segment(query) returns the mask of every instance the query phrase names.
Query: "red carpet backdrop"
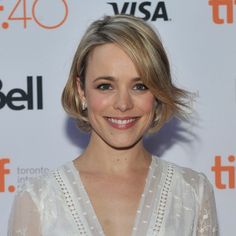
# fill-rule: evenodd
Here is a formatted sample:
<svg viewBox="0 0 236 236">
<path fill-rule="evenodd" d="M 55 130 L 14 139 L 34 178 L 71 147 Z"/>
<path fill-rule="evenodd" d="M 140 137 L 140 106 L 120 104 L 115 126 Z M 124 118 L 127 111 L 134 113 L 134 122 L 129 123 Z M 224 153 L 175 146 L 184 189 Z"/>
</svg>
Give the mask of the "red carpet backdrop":
<svg viewBox="0 0 236 236">
<path fill-rule="evenodd" d="M 236 203 L 236 140 L 235 136 L 236 128 L 236 6 L 235 0 L 181 0 L 177 1 L 165 0 L 161 1 L 95 0 L 0 0 L 0 213 L 0 231 L 3 236 L 7 235 L 7 224 L 14 195 L 18 187 L 33 177 L 46 173 L 50 170 L 76 157 L 87 144 L 88 136 L 77 129 L 73 121 L 64 112 L 60 103 L 60 98 L 63 87 L 67 79 L 72 58 L 81 36 L 92 21 L 104 15 L 112 15 L 120 13 L 138 16 L 143 18 L 155 27 L 159 32 L 170 59 L 173 77 L 176 84 L 192 92 L 195 99 L 193 106 L 195 111 L 190 122 L 186 123 L 173 119 L 164 126 L 159 133 L 145 138 L 145 144 L 148 150 L 162 158 L 180 165 L 189 167 L 206 174 L 214 187 L 221 235 L 228 236 L 235 235 Z"/>
</svg>

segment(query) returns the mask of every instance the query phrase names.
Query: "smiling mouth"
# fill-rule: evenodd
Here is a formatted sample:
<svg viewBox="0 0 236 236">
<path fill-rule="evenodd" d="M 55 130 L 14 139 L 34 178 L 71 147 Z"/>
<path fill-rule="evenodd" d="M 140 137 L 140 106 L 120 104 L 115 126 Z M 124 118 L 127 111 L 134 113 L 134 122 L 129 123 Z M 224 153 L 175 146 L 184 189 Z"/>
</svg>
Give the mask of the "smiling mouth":
<svg viewBox="0 0 236 236">
<path fill-rule="evenodd" d="M 119 129 L 126 129 L 132 127 L 136 123 L 139 118 L 140 117 L 134 117 L 120 118 L 110 117 L 106 117 L 106 119 L 110 125 L 114 128 Z"/>
</svg>

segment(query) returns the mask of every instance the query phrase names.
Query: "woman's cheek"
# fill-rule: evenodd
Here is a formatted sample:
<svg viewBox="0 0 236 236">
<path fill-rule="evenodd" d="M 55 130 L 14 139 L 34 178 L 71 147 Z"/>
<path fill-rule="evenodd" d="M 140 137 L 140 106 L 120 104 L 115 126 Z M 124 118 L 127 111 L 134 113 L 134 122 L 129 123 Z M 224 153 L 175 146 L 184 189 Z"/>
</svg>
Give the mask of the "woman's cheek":
<svg viewBox="0 0 236 236">
<path fill-rule="evenodd" d="M 140 99 L 139 105 L 141 109 L 145 112 L 150 112 L 154 111 L 155 107 L 155 100 L 153 96 L 152 95 L 148 95 L 144 98 Z"/>
<path fill-rule="evenodd" d="M 108 105 L 111 100 L 112 99 L 108 98 L 110 97 L 104 94 L 94 93 L 87 97 L 88 108 L 89 108 L 93 111 L 100 111 L 104 109 Z"/>
</svg>

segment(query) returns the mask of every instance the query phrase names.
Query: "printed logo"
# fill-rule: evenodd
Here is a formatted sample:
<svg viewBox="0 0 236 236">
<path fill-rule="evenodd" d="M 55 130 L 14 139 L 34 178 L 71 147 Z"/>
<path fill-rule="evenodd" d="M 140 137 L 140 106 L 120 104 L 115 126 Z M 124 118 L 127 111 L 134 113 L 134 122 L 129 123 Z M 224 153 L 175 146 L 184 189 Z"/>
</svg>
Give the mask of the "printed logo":
<svg viewBox="0 0 236 236">
<path fill-rule="evenodd" d="M 214 173 L 215 171 L 215 184 L 218 189 L 227 189 L 227 188 L 231 189 L 235 189 L 235 181 L 236 181 L 235 177 L 236 167 L 233 165 L 231 165 L 236 162 L 236 157 L 232 155 L 230 155 L 228 156 L 228 160 L 231 164 L 229 165 L 223 165 L 222 162 L 222 157 L 218 155 L 216 156 L 215 157 L 215 162 L 214 167 L 213 165 L 211 169 Z"/>
<path fill-rule="evenodd" d="M 68 19 L 69 11 L 68 5 L 66 0 L 47 1 L 39 0 L 15 0 L 11 1 L 3 1 L 4 3 L 0 2 L 0 13 L 4 13 L 3 22 L 0 18 L 0 28 L 6 30 L 15 25 L 21 23 L 24 29 L 26 29 L 33 25 L 29 23 L 35 22 L 38 27 L 48 30 L 53 30 L 58 28 L 62 26 L 66 21 Z M 55 14 L 51 15 L 52 10 Z M 57 15 L 59 17 L 54 17 Z"/>
<path fill-rule="evenodd" d="M 12 193 L 16 191 L 16 189 L 20 188 L 21 187 L 26 183 L 38 176 L 44 175 L 49 172 L 49 168 L 42 167 L 28 168 L 21 167 L 17 167 L 16 171 L 16 175 L 17 179 L 16 185 L 8 185 L 7 182 L 7 176 L 8 176 L 13 173 L 12 172 L 8 165 L 10 164 L 10 158 L 4 157 L 0 157 L 0 193 L 2 193 L 7 192 L 7 191 Z"/>
<path fill-rule="evenodd" d="M 37 76 L 36 79 L 36 91 L 34 91 L 33 86 L 33 77 L 31 76 L 27 76 L 27 87 L 25 92 L 24 90 L 19 88 L 15 88 L 9 91 L 4 93 L 1 91 L 3 88 L 3 84 L 1 80 L 0 81 L 0 109 L 4 108 L 6 104 L 10 109 L 15 110 L 21 110 L 25 109 L 32 110 L 34 109 L 34 97 L 36 98 L 37 107 L 38 111 L 43 109 L 43 89 L 42 76 Z M 36 96 L 33 95 L 36 93 Z"/>
<path fill-rule="evenodd" d="M 7 188 L 6 183 L 6 176 L 11 174 L 11 170 L 6 166 L 10 163 L 10 159 L 8 158 L 3 158 L 1 159 L 0 160 L 0 193 L 2 192 L 6 192 L 8 189 L 8 192 L 14 192 L 16 188 L 15 187 L 14 185 L 9 185 Z"/>
<path fill-rule="evenodd" d="M 22 186 L 26 183 L 38 176 L 45 175 L 47 172 L 48 174 L 49 169 L 44 167 L 26 168 L 21 167 L 17 167 L 17 188 L 21 187 Z"/>
<path fill-rule="evenodd" d="M 236 78 L 235 80 L 235 103 L 236 101 Z"/>
<path fill-rule="evenodd" d="M 222 24 L 227 23 L 228 24 L 232 24 L 234 20 L 234 5 L 236 5 L 236 0 L 209 0 L 209 5 L 212 6 L 212 18 L 214 23 L 217 24 Z M 225 19 L 222 17 L 221 17 L 222 10 L 226 10 Z M 226 22 L 225 21 L 226 19 Z"/>
<path fill-rule="evenodd" d="M 130 15 L 139 16 L 143 19 L 147 21 L 149 20 L 154 21 L 158 20 L 156 19 L 161 19 L 165 21 L 169 21 L 170 20 L 168 17 L 166 6 L 164 1 L 159 1 L 154 5 L 153 1 L 145 1 L 140 3 L 134 2 L 125 2 L 121 3 L 115 2 L 108 2 L 108 4 L 112 6 L 115 15 L 120 14 L 126 14 Z"/>
</svg>

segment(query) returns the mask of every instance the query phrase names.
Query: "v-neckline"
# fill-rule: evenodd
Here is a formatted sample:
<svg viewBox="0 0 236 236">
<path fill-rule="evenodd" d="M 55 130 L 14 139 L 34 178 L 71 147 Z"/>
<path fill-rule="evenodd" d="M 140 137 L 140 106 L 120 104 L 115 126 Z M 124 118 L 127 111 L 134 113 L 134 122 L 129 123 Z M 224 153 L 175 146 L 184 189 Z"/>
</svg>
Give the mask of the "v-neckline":
<svg viewBox="0 0 236 236">
<path fill-rule="evenodd" d="M 104 232 L 103 228 L 100 222 L 93 206 L 91 200 L 83 182 L 79 171 L 75 166 L 73 162 L 71 162 L 71 166 L 73 174 L 75 179 L 78 184 L 77 185 L 82 196 L 81 195 L 81 200 L 85 202 L 84 207 L 86 211 L 86 213 L 84 216 L 87 221 L 89 221 L 88 217 L 92 217 L 94 226 L 91 226 L 98 230 L 99 235 L 106 236 Z M 145 181 L 143 191 L 140 197 L 137 210 L 135 215 L 131 233 L 132 236 L 136 235 L 137 230 L 137 226 L 141 223 L 140 220 L 143 223 L 145 223 L 141 216 L 142 210 L 145 206 L 144 206 L 146 201 L 147 203 L 146 193 L 152 191 L 150 190 L 148 191 L 150 183 L 151 178 L 152 179 L 154 169 L 154 165 L 155 163 L 157 166 L 157 162 L 156 158 L 152 155 L 151 158 L 151 162 L 149 166 L 147 175 Z M 148 207 L 148 204 L 146 204 L 146 207 Z M 89 212 L 91 214 L 86 214 Z"/>
</svg>

